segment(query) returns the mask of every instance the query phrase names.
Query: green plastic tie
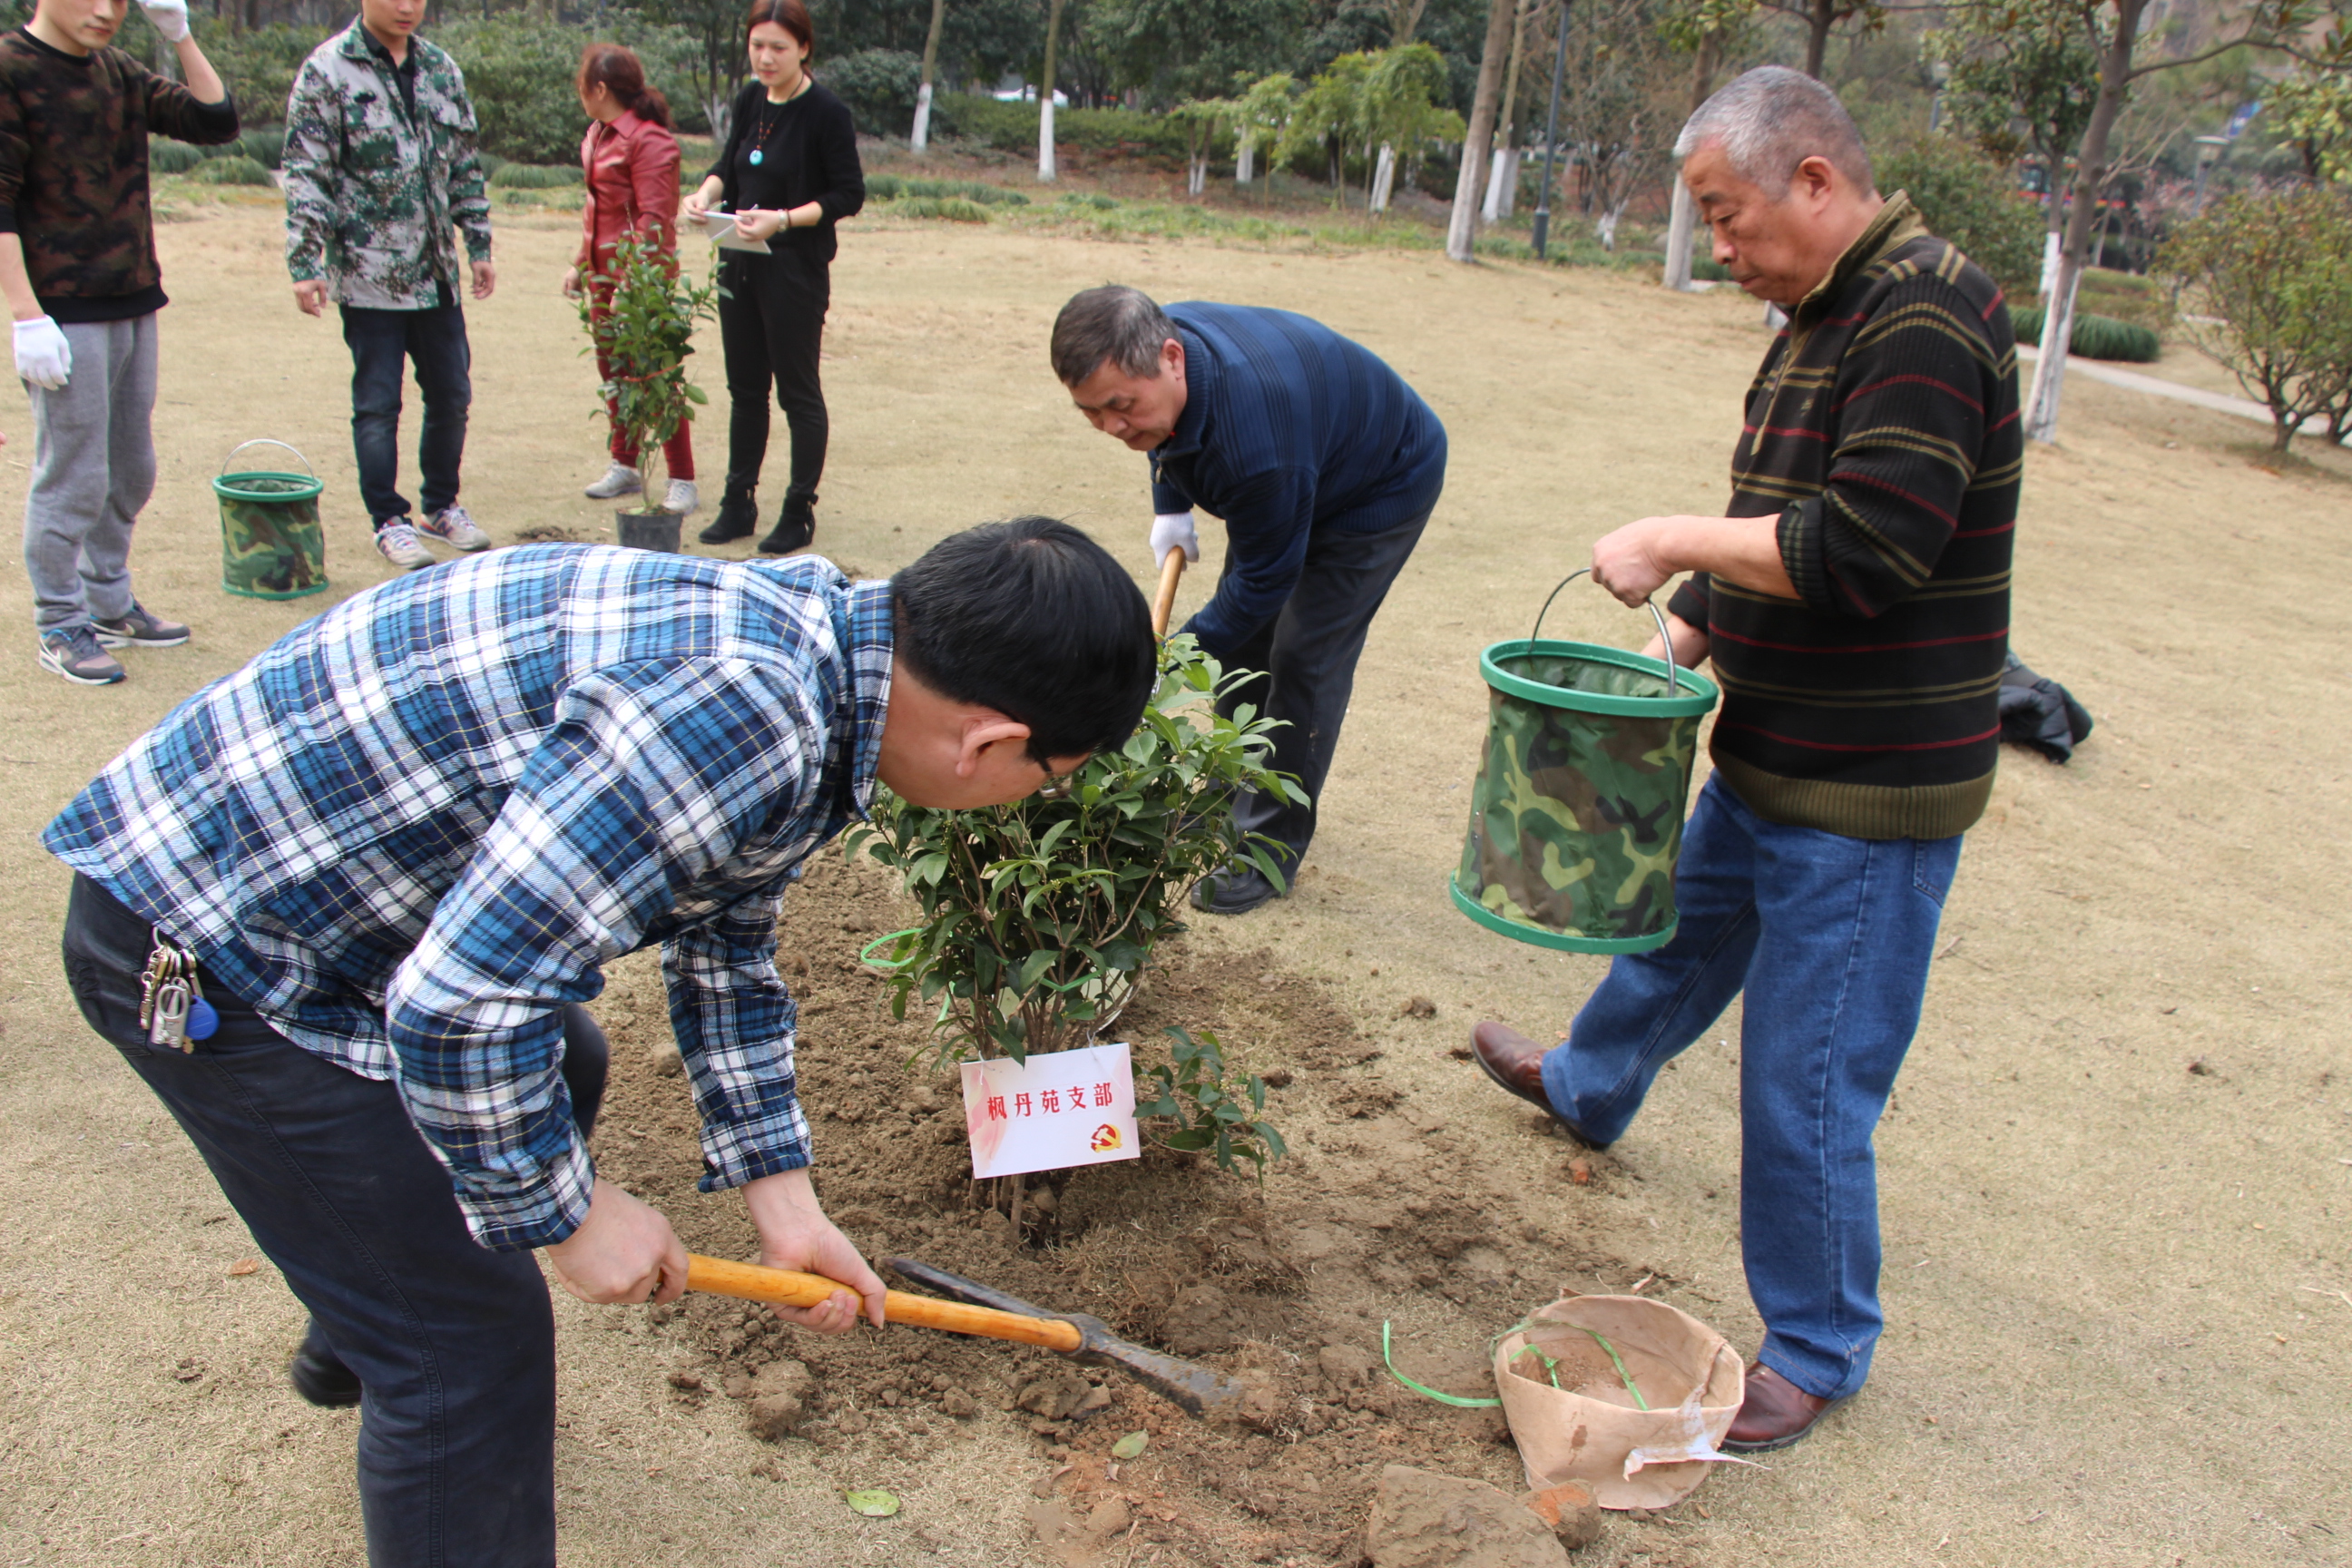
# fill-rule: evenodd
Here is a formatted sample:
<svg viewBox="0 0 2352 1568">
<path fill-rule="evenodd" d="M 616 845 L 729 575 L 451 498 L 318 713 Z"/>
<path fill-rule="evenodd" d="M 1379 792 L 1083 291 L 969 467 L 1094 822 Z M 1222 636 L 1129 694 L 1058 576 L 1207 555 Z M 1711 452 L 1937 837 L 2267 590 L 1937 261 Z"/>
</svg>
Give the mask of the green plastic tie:
<svg viewBox="0 0 2352 1568">
<path fill-rule="evenodd" d="M 1471 1397 L 1451 1394 L 1430 1388 L 1401 1373 L 1394 1367 L 1391 1353 L 1390 1321 L 1383 1321 L 1382 1342 L 1383 1361 L 1391 1375 L 1402 1385 L 1433 1400 L 1455 1407 L 1467 1408 L 1499 1406 L 1502 1402 L 1498 1397 Z"/>
<path fill-rule="evenodd" d="M 1651 1410 L 1622 1358 L 1609 1341 L 1597 1331 L 1585 1327 L 1584 1331 L 1600 1345 L 1610 1357 L 1639 1410 L 1645 1413 Z"/>
</svg>

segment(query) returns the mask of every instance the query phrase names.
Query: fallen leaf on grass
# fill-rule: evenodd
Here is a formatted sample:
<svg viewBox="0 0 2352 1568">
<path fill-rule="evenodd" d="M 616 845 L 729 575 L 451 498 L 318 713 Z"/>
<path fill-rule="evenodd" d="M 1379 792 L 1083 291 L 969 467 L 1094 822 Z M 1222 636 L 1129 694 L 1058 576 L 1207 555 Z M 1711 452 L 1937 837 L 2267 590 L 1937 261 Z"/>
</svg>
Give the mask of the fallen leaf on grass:
<svg viewBox="0 0 2352 1568">
<path fill-rule="evenodd" d="M 1148 1445 L 1149 1437 L 1146 1432 L 1139 1430 L 1127 1435 L 1112 1445 L 1110 1451 L 1113 1458 L 1122 1461 L 1133 1459 L 1141 1454 Z"/>
<path fill-rule="evenodd" d="M 260 1267 L 259 1261 L 256 1258 L 247 1258 L 233 1262 L 227 1269 L 227 1276 L 233 1278 L 251 1275 L 258 1271 Z"/>
<path fill-rule="evenodd" d="M 886 1489 L 845 1491 L 845 1501 L 856 1511 L 869 1518 L 887 1518 L 898 1513 L 901 1505 L 897 1496 Z"/>
</svg>

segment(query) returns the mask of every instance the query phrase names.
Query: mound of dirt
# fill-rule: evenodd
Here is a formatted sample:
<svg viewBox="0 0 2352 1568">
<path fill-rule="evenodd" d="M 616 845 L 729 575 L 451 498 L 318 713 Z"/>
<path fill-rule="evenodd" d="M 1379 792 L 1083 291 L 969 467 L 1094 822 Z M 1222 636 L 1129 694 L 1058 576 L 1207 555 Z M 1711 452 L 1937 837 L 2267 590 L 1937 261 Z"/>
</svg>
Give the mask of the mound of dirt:
<svg viewBox="0 0 2352 1568">
<path fill-rule="evenodd" d="M 1443 1406 L 1403 1389 L 1380 1365 L 1381 1325 L 1450 1325 L 1397 1363 L 1424 1384 L 1468 1394 L 1491 1394 L 1484 1341 L 1546 1298 L 1624 1275 L 1616 1259 L 1587 1254 L 1536 1195 L 1496 1184 L 1471 1138 L 1417 1110 L 1372 1073 L 1380 1049 L 1359 1037 L 1339 1000 L 1263 952 L 1206 959 L 1174 942 L 1118 1030 L 1146 1061 L 1164 1051 L 1166 1026 L 1213 1029 L 1246 1067 L 1278 1083 L 1266 1112 L 1295 1149 L 1260 1185 L 1192 1156 L 1150 1146 L 1139 1160 L 1033 1177 L 1021 1231 L 972 1184 L 953 1069 L 937 1068 L 926 1028 L 888 1018 L 880 983 L 854 960 L 865 941 L 907 923 L 909 911 L 881 868 L 827 856 L 787 900 L 778 962 L 800 1001 L 799 1086 L 816 1136 L 818 1183 L 829 1213 L 872 1259 L 908 1254 L 1055 1310 L 1091 1312 L 1128 1337 L 1242 1374 L 1254 1391 L 1243 1421 L 1202 1424 L 1124 1377 L 1017 1347 L 906 1329 L 824 1339 L 786 1327 L 763 1308 L 703 1296 L 655 1310 L 690 1351 L 669 1382 L 683 1402 L 737 1394 L 753 1428 L 776 1438 L 916 1458 L 958 1442 L 974 1421 L 1025 1426 L 1040 1462 L 1032 1518 L 1045 1549 L 1066 1563 L 1157 1542 L 1177 1561 L 1352 1563 L 1381 1468 L 1402 1463 L 1520 1490 L 1520 1470 L 1498 1412 Z M 756 1257 L 752 1227 L 731 1194 L 699 1197 L 695 1113 L 677 1068 L 657 970 L 620 965 L 597 1009 L 615 1045 L 614 1080 L 594 1147 L 600 1173 L 667 1208 L 690 1248 L 724 1257 Z M 1109 1446 L 1138 1430 L 1149 1436 L 1144 1454 L 1122 1464 Z"/>
</svg>

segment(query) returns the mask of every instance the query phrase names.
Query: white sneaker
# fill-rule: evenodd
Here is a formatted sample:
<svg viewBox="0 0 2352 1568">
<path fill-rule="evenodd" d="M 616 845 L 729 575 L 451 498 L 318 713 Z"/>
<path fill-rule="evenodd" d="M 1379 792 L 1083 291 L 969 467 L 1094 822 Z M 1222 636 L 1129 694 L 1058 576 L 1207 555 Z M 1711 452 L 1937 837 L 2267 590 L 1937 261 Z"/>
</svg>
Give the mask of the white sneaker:
<svg viewBox="0 0 2352 1568">
<path fill-rule="evenodd" d="M 387 561 L 405 570 L 418 570 L 436 565 L 436 559 L 423 544 L 414 526 L 404 520 L 396 520 L 377 529 L 375 535 L 375 546 Z"/>
<path fill-rule="evenodd" d="M 643 479 L 638 468 L 614 461 L 611 463 L 604 477 L 585 488 L 583 494 L 590 499 L 604 500 L 640 493 L 643 489 Z"/>
<path fill-rule="evenodd" d="M 419 532 L 439 539 L 463 552 L 477 552 L 489 548 L 492 543 L 491 538 L 476 524 L 462 506 L 451 505 L 415 525 Z"/>
<path fill-rule="evenodd" d="M 692 513 L 698 509 L 698 491 L 695 481 L 672 479 L 669 483 L 663 510 L 682 515 Z"/>
</svg>

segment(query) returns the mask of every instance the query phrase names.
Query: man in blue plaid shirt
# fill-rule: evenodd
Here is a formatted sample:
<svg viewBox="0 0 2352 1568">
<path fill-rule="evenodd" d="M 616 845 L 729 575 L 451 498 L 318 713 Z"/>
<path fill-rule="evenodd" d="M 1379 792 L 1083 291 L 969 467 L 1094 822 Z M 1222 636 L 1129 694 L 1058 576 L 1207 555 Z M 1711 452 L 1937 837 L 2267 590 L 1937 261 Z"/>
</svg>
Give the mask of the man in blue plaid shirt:
<svg viewBox="0 0 2352 1568">
<path fill-rule="evenodd" d="M 684 1289 L 686 1253 L 664 1215 L 595 1174 L 585 1142 L 602 1073 L 578 1070 L 603 1041 L 583 1010 L 613 957 L 659 943 L 675 1031 L 703 1121 L 704 1188 L 741 1187 L 770 1266 L 814 1270 L 855 1288 L 786 1320 L 828 1333 L 882 1318 L 883 1285 L 817 1205 L 793 1071 L 794 1005 L 772 963 L 779 904 L 803 860 L 866 811 L 877 778 L 911 804 L 965 809 L 1015 801 L 1130 734 L 1153 681 L 1154 648 L 1141 594 L 1107 552 L 1068 526 L 1034 517 L 954 534 L 891 581 L 852 583 L 821 559 L 736 563 L 583 545 L 516 548 L 388 583 L 307 624 L 186 702 L 102 773 L 47 829 L 45 844 L 76 871 L 65 937 L 67 971 L 87 1016 L 163 1100 L 315 1322 L 296 1373 L 306 1395 L 362 1405 L 360 1481 L 372 1564 L 552 1564 L 553 1324 L 534 1247 L 572 1293 L 593 1302 L 671 1300 Z M 193 953 L 218 1026 L 189 1049 L 152 1042 L 142 1019 L 142 974 L 163 942 Z"/>
</svg>

